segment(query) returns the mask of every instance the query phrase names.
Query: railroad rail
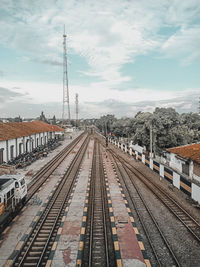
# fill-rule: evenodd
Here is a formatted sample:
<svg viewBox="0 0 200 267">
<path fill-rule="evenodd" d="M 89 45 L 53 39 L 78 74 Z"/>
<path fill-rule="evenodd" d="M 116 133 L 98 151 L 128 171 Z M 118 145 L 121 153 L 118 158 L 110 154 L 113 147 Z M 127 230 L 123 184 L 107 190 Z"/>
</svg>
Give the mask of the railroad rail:
<svg viewBox="0 0 200 267">
<path fill-rule="evenodd" d="M 45 209 L 42 213 L 35 225 L 35 226 L 31 231 L 27 239 L 18 253 L 15 258 L 12 266 L 45 266 L 48 260 L 52 245 L 53 245 L 65 210 L 68 205 L 68 201 L 74 184 L 80 168 L 82 161 L 89 143 L 89 136 L 87 136 L 84 141 L 76 155 L 72 161 L 67 171 L 64 175 L 63 178 L 50 198 Z"/>
<path fill-rule="evenodd" d="M 114 256 L 114 252 L 113 243 L 111 235 L 111 229 L 108 211 L 108 206 L 106 197 L 105 182 L 103 170 L 102 157 L 99 143 L 95 139 L 93 158 L 92 168 L 91 183 L 91 187 L 89 197 L 88 218 L 87 216 L 86 231 L 85 242 L 83 254 L 83 266 L 116 266 Z"/>
<path fill-rule="evenodd" d="M 174 266 L 181 266 L 179 261 L 173 251 L 173 250 L 167 240 L 158 224 L 153 214 L 149 208 L 132 176 L 132 172 L 124 167 L 114 154 L 112 154 L 115 168 L 119 178 L 122 180 L 133 206 L 137 214 L 143 228 L 146 236 L 154 254 L 156 262 L 156 266 L 167 266 L 165 265 Z"/>
<path fill-rule="evenodd" d="M 28 192 L 26 198 L 25 204 L 25 206 L 28 202 L 34 195 L 38 190 L 46 181 L 49 177 L 61 163 L 70 153 L 83 137 L 85 134 L 84 132 L 76 138 L 68 145 L 63 149 L 45 165 L 33 176 L 32 180 L 28 185 Z M 2 224 L 0 230 L 0 236 L 4 230 L 12 221 L 20 211 L 21 208 L 23 208 L 23 204 L 19 209 L 8 217 Z"/>
<path fill-rule="evenodd" d="M 33 176 L 32 181 L 28 186 L 28 192 L 26 200 L 26 204 L 38 190 L 42 185 L 49 177 L 61 163 L 70 153 L 74 148 L 80 141 L 83 138 L 84 134 L 83 132 L 81 135 L 80 135 L 76 138 L 61 151 L 54 157 L 45 165 Z"/>
<path fill-rule="evenodd" d="M 120 156 L 115 154 L 115 155 L 126 167 L 128 169 L 139 179 L 158 197 L 158 199 L 162 201 L 162 202 L 176 217 L 188 230 L 197 241 L 200 242 L 200 225 L 183 207 L 174 199 L 169 195 L 158 185 L 154 183 L 149 179 L 140 171 L 133 167 L 130 163 Z M 110 153 L 114 153 L 113 151 Z"/>
</svg>

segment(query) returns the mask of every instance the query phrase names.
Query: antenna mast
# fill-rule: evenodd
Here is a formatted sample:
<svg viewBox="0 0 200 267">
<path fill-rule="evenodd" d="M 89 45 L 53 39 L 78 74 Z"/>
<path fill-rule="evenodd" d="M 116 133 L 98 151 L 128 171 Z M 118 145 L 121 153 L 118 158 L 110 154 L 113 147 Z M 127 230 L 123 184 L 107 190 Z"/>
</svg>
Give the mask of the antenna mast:
<svg viewBox="0 0 200 267">
<path fill-rule="evenodd" d="M 66 119 L 68 120 L 68 124 L 70 124 L 70 113 L 69 96 L 68 79 L 67 62 L 67 55 L 66 42 L 66 38 L 67 36 L 65 32 L 65 25 L 64 25 L 63 42 L 63 105 L 62 120 L 62 124 L 64 124 L 64 120 Z M 67 115 L 66 112 L 66 104 L 67 106 Z"/>
<path fill-rule="evenodd" d="M 76 128 L 78 125 L 78 94 L 76 93 L 75 99 L 76 113 Z"/>
</svg>

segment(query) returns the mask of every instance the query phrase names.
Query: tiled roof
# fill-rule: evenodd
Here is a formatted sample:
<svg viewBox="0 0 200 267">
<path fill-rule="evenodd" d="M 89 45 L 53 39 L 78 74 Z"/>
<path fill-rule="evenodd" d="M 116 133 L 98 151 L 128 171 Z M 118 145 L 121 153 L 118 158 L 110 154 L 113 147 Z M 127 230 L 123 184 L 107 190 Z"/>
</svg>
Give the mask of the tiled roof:
<svg viewBox="0 0 200 267">
<path fill-rule="evenodd" d="M 0 123 L 0 141 L 3 141 L 11 139 L 18 138 L 23 136 L 27 136 L 38 133 L 45 132 L 58 132 L 63 131 L 65 130 L 60 127 L 55 125 L 51 125 L 41 121 L 34 121 L 30 122 L 26 122 L 6 123 Z"/>
<path fill-rule="evenodd" d="M 199 163 L 200 165 L 200 143 L 196 144 L 194 144 L 182 146 L 173 148 L 167 149 L 167 152 L 171 152 L 180 156 L 183 158 L 188 159 L 190 159 Z"/>
</svg>

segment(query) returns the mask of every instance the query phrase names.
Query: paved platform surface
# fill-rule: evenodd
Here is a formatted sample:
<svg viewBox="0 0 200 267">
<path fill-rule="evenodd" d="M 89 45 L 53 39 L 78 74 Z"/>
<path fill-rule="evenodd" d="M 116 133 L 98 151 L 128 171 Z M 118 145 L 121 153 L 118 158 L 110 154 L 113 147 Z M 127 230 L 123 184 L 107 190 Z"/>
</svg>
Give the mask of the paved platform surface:
<svg viewBox="0 0 200 267">
<path fill-rule="evenodd" d="M 91 172 L 92 160 L 93 152 L 93 148 L 94 140 L 90 141 L 88 150 L 84 158 L 83 162 L 76 184 L 71 202 L 68 209 L 67 215 L 64 219 L 64 222 L 61 229 L 61 233 L 59 237 L 56 249 L 52 254 L 53 259 L 48 262 L 48 266 L 56 267 L 69 266 L 76 266 L 77 255 L 79 248 L 80 235 L 83 231 L 82 226 L 84 207 L 89 176 Z"/>
<path fill-rule="evenodd" d="M 91 140 L 87 152 L 85 156 L 71 196 L 63 218 L 61 226 L 58 231 L 56 241 L 55 241 L 48 261 L 46 267 L 50 266 L 57 267 L 67 266 L 71 267 L 81 263 L 83 245 L 85 230 L 85 224 L 87 213 L 88 200 L 92 162 L 94 144 L 94 140 Z M 136 266 L 141 267 L 150 266 L 149 260 L 145 256 L 145 250 L 126 199 L 118 178 L 111 162 L 104 149 L 103 157 L 104 169 L 110 218 L 112 229 L 115 253 L 118 267 L 125 266 L 123 267 Z M 8 230 L 9 234 L 0 247 L 0 266 L 3 266 L 11 251 L 17 248 L 16 246 L 26 232 L 35 215 L 42 207 L 53 188 L 59 180 L 64 172 L 67 168 L 74 155 L 71 154 L 67 160 L 63 162 L 60 166 L 49 179 L 45 186 L 43 186 L 37 196 L 42 202 L 38 205 L 24 209 L 22 216 L 18 217 L 12 228 Z"/>
<path fill-rule="evenodd" d="M 106 176 L 108 196 L 110 199 L 110 203 L 112 203 L 112 206 L 110 206 L 110 210 L 111 222 L 114 221 L 114 223 L 112 226 L 112 232 L 117 235 L 118 243 L 115 247 L 115 250 L 119 250 L 118 257 L 119 259 L 119 252 L 122 261 L 118 260 L 118 266 L 122 265 L 123 267 L 136 266 L 150 266 L 150 263 L 145 254 L 145 251 L 142 240 L 140 236 L 137 228 L 132 214 L 120 183 L 112 164 L 110 159 L 108 156 L 106 151 L 104 149 L 104 172 Z"/>
<path fill-rule="evenodd" d="M 0 242 L 0 267 L 4 265 L 11 254 L 16 248 L 29 228 L 31 224 L 36 217 L 36 214 L 39 213 L 52 191 L 61 178 L 65 172 L 75 154 L 71 153 L 52 174 L 47 180 L 45 184 L 41 187 L 35 197 L 32 198 L 23 209 L 20 215 L 16 216 L 14 222 L 11 226 L 7 227 L 3 233 L 3 238 Z M 63 144 L 62 148 L 70 143 L 73 140 L 66 139 Z M 52 153 L 52 156 L 46 160 L 50 160 L 54 154 L 55 157 L 56 153 Z M 41 162 L 40 163 L 40 167 L 42 167 Z"/>
</svg>

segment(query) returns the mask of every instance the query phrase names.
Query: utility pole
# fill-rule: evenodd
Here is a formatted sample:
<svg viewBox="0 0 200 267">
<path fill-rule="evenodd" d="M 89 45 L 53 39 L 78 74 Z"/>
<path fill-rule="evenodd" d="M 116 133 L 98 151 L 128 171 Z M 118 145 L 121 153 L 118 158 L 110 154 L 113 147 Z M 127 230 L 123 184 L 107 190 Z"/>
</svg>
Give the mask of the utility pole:
<svg viewBox="0 0 200 267">
<path fill-rule="evenodd" d="M 150 128 L 150 158 L 153 158 L 152 147 L 152 123 L 151 121 Z"/>
<path fill-rule="evenodd" d="M 199 98 L 199 102 L 198 111 L 199 116 L 200 114 L 200 96 Z"/>
<path fill-rule="evenodd" d="M 67 36 L 65 32 L 65 25 L 64 25 L 63 42 L 63 103 L 62 120 L 62 124 L 64 124 L 64 120 L 67 119 L 68 121 L 69 126 L 70 124 L 70 113 L 69 96 L 68 79 L 67 61 L 67 55 L 66 42 L 66 38 Z M 67 115 L 65 109 L 67 104 Z"/>
<path fill-rule="evenodd" d="M 76 127 L 78 127 L 78 110 L 79 112 L 78 107 L 78 95 L 76 92 L 75 99 L 76 113 Z"/>
<path fill-rule="evenodd" d="M 107 121 L 105 121 L 105 133 L 107 137 Z"/>
</svg>

